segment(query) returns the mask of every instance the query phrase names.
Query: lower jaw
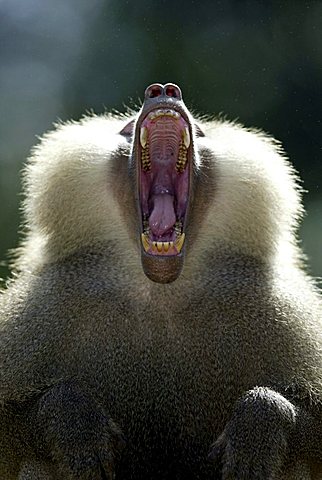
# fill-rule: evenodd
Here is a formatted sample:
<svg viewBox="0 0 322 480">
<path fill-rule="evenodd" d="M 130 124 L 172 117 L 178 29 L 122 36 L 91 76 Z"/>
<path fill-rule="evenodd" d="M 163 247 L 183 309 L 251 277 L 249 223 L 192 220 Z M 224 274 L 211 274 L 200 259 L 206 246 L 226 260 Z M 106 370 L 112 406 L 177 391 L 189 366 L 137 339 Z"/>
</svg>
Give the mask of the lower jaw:
<svg viewBox="0 0 322 480">
<path fill-rule="evenodd" d="M 142 252 L 141 256 L 141 260 L 144 273 L 151 281 L 158 283 L 165 284 L 170 283 L 176 280 L 179 276 L 182 270 L 183 266 L 183 260 L 184 258 L 182 252 L 180 255 L 172 256 L 153 256 L 146 253 Z"/>
</svg>

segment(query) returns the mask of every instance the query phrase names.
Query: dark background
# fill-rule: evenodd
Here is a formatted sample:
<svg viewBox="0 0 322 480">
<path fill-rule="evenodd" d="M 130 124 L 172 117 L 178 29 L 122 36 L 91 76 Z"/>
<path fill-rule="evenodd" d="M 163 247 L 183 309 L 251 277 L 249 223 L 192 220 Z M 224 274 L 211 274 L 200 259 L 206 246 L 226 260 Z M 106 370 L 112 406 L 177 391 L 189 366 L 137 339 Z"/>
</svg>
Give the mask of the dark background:
<svg viewBox="0 0 322 480">
<path fill-rule="evenodd" d="M 321 210 L 322 204 L 322 153 L 321 149 L 322 77 L 322 1 L 287 0 L 272 1 L 120 0 L 0 0 L 0 259 L 4 260 L 0 276 L 8 276 L 6 251 L 18 244 L 20 169 L 32 145 L 58 119 L 77 119 L 86 111 L 92 109 L 97 113 L 112 109 L 124 110 L 124 106 L 137 103 L 147 85 L 154 82 L 175 82 L 182 88 L 186 104 L 195 111 L 206 114 L 225 113 L 228 119 L 236 119 L 248 126 L 260 127 L 280 139 L 302 177 L 307 194 L 304 199 L 308 213 L 300 232 L 304 249 L 309 257 L 310 270 L 316 275 L 322 275 L 322 258 L 320 253 L 322 240 Z"/>
</svg>

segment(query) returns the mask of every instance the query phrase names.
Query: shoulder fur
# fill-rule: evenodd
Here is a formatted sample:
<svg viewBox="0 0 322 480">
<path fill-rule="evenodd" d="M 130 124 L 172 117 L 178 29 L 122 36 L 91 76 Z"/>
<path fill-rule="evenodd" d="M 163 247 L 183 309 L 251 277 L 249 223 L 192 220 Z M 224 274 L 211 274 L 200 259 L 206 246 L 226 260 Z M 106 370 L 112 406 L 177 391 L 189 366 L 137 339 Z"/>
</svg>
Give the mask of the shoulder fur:
<svg viewBox="0 0 322 480">
<path fill-rule="evenodd" d="M 209 200 L 211 202 L 200 238 L 200 243 L 206 245 L 210 243 L 225 244 L 231 249 L 266 259 L 278 258 L 287 256 L 291 260 L 298 261 L 300 255 L 296 243 L 296 230 L 303 211 L 301 200 L 301 190 L 296 172 L 286 158 L 278 142 L 261 132 L 244 128 L 237 124 L 219 121 L 205 121 L 202 126 L 206 136 L 199 139 L 199 145 L 202 169 L 202 159 L 206 152 L 211 152 L 211 167 L 214 172 L 215 191 Z"/>
<path fill-rule="evenodd" d="M 38 264 L 41 257 L 42 262 L 51 262 L 61 258 L 81 248 L 101 242 L 107 242 L 115 237 L 115 232 L 118 231 L 118 237 L 126 243 L 127 239 L 120 216 L 119 206 L 111 193 L 114 184 L 119 181 L 112 168 L 111 157 L 117 153 L 119 162 L 126 162 L 130 151 L 129 145 L 119 132 L 129 118 L 121 115 L 88 116 L 80 121 L 57 125 L 55 130 L 45 135 L 38 146 L 33 151 L 24 171 L 23 179 L 25 195 L 24 207 L 27 233 L 26 238 L 18 252 L 19 257 L 17 265 L 29 263 Z"/>
<path fill-rule="evenodd" d="M 79 122 L 58 125 L 54 131 L 45 135 L 40 143 L 34 150 L 25 168 L 24 179 L 26 198 L 24 206 L 28 233 L 19 253 L 18 265 L 38 264 L 40 257 L 42 262 L 52 262 L 85 246 L 117 240 L 120 249 L 133 251 L 134 243 L 129 240 L 129 233 L 125 227 L 119 202 L 123 194 L 114 195 L 115 185 L 128 181 L 121 167 L 127 160 L 130 154 L 130 145 L 119 133 L 129 118 L 116 115 L 86 117 Z M 296 245 L 295 234 L 302 210 L 298 177 L 276 141 L 261 132 L 246 129 L 237 124 L 221 121 L 200 120 L 199 124 L 205 133 L 205 137 L 196 138 L 199 154 L 197 165 L 197 175 L 201 181 L 211 174 L 214 180 L 212 191 L 208 192 L 206 212 L 199 211 L 198 215 L 205 215 L 194 242 L 194 259 L 198 259 L 200 253 L 211 251 L 217 252 L 224 248 L 265 259 L 294 263 L 299 261 L 300 255 Z M 125 195 L 123 201 L 128 201 Z"/>
</svg>

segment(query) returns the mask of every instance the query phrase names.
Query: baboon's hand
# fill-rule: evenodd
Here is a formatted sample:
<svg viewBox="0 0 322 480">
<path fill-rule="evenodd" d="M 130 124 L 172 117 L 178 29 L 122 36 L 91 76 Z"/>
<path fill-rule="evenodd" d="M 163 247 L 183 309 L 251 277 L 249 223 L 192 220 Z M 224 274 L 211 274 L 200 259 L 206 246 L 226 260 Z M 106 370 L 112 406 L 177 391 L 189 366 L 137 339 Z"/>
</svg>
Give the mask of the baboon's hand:
<svg viewBox="0 0 322 480">
<path fill-rule="evenodd" d="M 119 430 L 99 405 L 74 382 L 57 385 L 44 394 L 33 408 L 29 421 L 32 442 L 35 446 L 37 457 L 41 460 L 51 460 L 52 464 L 56 466 L 57 478 L 67 480 L 111 480 L 114 476 L 114 464 L 123 447 L 124 441 Z"/>
<path fill-rule="evenodd" d="M 250 391 L 237 402 L 231 419 L 223 432 L 211 448 L 210 457 L 217 465 L 221 464 L 223 480 L 273 480 L 281 478 L 280 473 L 287 454 L 288 441 L 295 428 L 296 413 L 295 408 L 286 398 L 272 390 L 265 388 L 256 388 Z"/>
</svg>

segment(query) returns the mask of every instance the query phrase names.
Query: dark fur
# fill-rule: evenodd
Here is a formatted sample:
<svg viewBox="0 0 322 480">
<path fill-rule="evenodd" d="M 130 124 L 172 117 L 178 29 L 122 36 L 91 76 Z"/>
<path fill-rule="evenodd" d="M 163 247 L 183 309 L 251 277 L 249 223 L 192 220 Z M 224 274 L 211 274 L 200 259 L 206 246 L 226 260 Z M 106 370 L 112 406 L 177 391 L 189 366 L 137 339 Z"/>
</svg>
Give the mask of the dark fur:
<svg viewBox="0 0 322 480">
<path fill-rule="evenodd" d="M 86 247 L 55 261 L 43 264 L 34 271 L 25 267 L 3 295 L 1 303 L 0 478 L 4 480 L 101 480 L 115 478 L 122 480 L 186 480 L 191 479 L 256 480 L 316 480 L 322 478 L 321 376 L 321 343 L 318 319 L 318 299 L 309 279 L 294 266 L 295 275 L 277 276 L 270 259 L 234 251 L 227 245 L 210 245 L 200 257 L 198 265 L 183 273 L 177 281 L 168 285 L 152 284 L 140 269 L 138 251 L 134 267 L 118 260 L 113 240 Z M 196 181 L 195 199 L 196 211 L 191 212 L 190 236 L 196 238 L 201 213 L 206 207 L 212 175 L 206 174 L 208 166 Z"/>
</svg>

